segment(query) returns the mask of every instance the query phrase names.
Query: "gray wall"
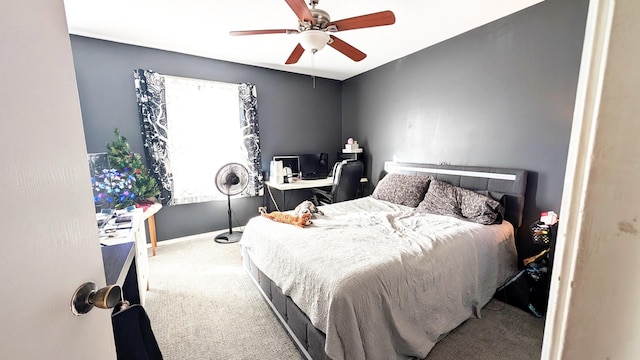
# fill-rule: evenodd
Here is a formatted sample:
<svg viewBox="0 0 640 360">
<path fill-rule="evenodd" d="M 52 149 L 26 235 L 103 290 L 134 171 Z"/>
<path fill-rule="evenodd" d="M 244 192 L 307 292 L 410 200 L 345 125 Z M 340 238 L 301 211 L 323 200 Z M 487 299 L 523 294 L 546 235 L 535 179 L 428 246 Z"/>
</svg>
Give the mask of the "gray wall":
<svg viewBox="0 0 640 360">
<path fill-rule="evenodd" d="M 113 130 L 117 127 L 128 140 L 133 150 L 144 156 L 133 81 L 133 68 L 151 69 L 163 74 L 228 82 L 251 82 L 256 84 L 258 93 L 258 113 L 260 126 L 263 170 L 267 171 L 270 157 L 280 154 L 326 152 L 330 154 L 330 160 L 334 160 L 336 151 L 341 148 L 341 82 L 318 78 L 313 89 L 311 77 L 176 53 L 75 36 L 71 36 L 71 41 L 88 152 L 106 152 L 106 143 L 113 140 Z M 194 204 L 165 207 L 156 215 L 157 239 L 161 240 L 227 228 L 227 201 Z M 262 204 L 262 198 L 245 198 L 232 200 L 232 206 L 236 214 L 234 225 L 238 223 L 244 225 L 249 218 L 257 214 L 257 207 Z M 298 194 L 298 198 L 292 198 L 290 205 L 303 198 L 306 194 Z"/>
<path fill-rule="evenodd" d="M 384 161 L 396 158 L 402 161 L 519 168 L 531 171 L 525 214 L 524 228 L 518 238 L 528 237 L 528 225 L 536 219 L 542 209 L 559 212 L 588 4 L 588 0 L 549 0 L 343 82 L 343 123 L 342 138 L 353 137 L 363 145 L 369 165 L 369 177 L 378 180 Z M 518 241 L 522 247 L 528 241 Z"/>
</svg>

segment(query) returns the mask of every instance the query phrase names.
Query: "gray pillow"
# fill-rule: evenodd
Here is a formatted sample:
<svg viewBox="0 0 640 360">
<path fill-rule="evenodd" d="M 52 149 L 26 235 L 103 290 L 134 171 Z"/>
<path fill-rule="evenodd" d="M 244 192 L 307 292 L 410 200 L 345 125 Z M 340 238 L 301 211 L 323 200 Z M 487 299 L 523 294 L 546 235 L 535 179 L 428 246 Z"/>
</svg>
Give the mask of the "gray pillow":
<svg viewBox="0 0 640 360">
<path fill-rule="evenodd" d="M 440 181 L 433 179 L 423 200 L 418 206 L 418 210 L 424 211 L 433 214 L 449 216 L 482 224 L 488 225 L 496 223 L 501 223 L 504 215 L 504 209 L 499 202 L 491 198 L 473 191 L 459 187 Z"/>
<path fill-rule="evenodd" d="M 462 216 L 471 221 L 481 224 L 489 225 L 496 223 L 502 223 L 504 209 L 499 202 L 489 197 L 467 189 L 459 188 L 460 206 Z"/>
<path fill-rule="evenodd" d="M 438 180 L 432 179 L 427 192 L 418 206 L 418 210 L 433 214 L 440 215 L 450 216 L 458 218 L 463 218 L 461 210 L 461 202 L 458 189 L 462 189 L 452 185 Z"/>
<path fill-rule="evenodd" d="M 397 204 L 412 207 L 416 207 L 422 200 L 429 186 L 431 176 L 398 174 L 392 173 L 387 175 L 381 179 L 375 188 L 371 196 L 376 199 L 387 201 Z"/>
<path fill-rule="evenodd" d="M 499 206 L 498 210 L 500 214 L 500 222 L 496 221 L 497 223 L 501 223 L 504 219 L 506 212 L 508 200 L 507 196 L 503 193 L 485 190 L 481 190 L 483 191 L 477 191 L 478 193 L 486 196 L 494 200 L 499 202 Z"/>
</svg>

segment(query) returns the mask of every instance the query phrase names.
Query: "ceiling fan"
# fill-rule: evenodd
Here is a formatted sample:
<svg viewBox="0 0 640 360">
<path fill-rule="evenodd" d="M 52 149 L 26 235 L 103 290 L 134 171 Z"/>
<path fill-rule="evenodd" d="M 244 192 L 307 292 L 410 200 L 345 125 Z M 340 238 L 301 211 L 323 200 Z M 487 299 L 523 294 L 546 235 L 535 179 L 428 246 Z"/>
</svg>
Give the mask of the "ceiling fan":
<svg viewBox="0 0 640 360">
<path fill-rule="evenodd" d="M 319 0 L 311 0 L 309 4 L 311 8 L 307 7 L 304 0 L 284 0 L 298 17 L 298 29 L 245 30 L 239 31 L 230 31 L 231 36 L 270 34 L 298 34 L 299 42 L 284 64 L 296 64 L 306 49 L 314 54 L 327 44 L 356 62 L 365 59 L 366 54 L 333 35 L 328 33 L 395 24 L 395 16 L 392 11 L 384 11 L 335 21 L 331 21 L 329 14 L 323 10 L 316 8 Z"/>
</svg>

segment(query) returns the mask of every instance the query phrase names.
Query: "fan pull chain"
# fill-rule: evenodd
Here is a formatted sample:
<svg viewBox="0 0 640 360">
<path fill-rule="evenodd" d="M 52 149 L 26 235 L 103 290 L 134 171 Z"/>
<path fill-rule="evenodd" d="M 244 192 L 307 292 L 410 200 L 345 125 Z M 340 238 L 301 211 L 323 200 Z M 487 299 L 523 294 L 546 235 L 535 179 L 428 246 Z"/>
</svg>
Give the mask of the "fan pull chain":
<svg viewBox="0 0 640 360">
<path fill-rule="evenodd" d="M 312 50 L 312 60 L 311 58 L 312 64 L 312 85 L 314 89 L 316 88 L 316 84 L 315 67 L 315 55 L 317 51 L 316 49 Z"/>
</svg>

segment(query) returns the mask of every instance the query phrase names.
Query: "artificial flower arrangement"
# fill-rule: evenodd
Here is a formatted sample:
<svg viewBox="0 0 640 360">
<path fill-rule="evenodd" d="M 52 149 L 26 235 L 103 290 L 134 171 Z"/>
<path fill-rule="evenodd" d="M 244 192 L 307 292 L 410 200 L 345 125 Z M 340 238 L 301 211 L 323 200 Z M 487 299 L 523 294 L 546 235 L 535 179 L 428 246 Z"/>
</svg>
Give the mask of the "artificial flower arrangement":
<svg viewBox="0 0 640 360">
<path fill-rule="evenodd" d="M 97 153 L 89 159 L 92 173 L 91 182 L 94 194 L 94 201 L 98 212 L 102 209 L 123 209 L 132 205 L 143 208 L 143 211 L 156 202 L 161 191 L 155 179 L 148 171 L 139 154 L 132 152 L 126 138 L 120 134 L 118 129 L 114 130 L 115 139 L 107 144 L 107 154 Z"/>
<path fill-rule="evenodd" d="M 132 189 L 136 180 L 135 176 L 126 172 L 120 172 L 115 169 L 103 169 L 101 173 L 91 178 L 91 182 L 93 186 L 94 194 L 94 202 L 101 205 L 106 208 L 122 209 L 134 204 L 136 200 L 136 196 Z"/>
</svg>

